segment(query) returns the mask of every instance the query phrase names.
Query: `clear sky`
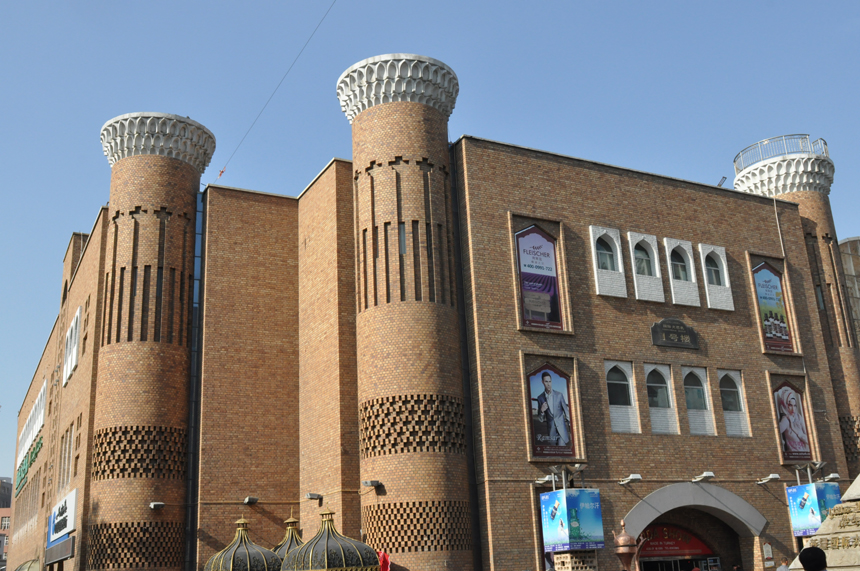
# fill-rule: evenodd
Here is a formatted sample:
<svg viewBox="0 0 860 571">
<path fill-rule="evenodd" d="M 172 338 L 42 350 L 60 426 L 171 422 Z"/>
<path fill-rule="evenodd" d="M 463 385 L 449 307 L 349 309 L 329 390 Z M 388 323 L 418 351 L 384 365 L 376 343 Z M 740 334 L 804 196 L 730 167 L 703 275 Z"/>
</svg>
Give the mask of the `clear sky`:
<svg viewBox="0 0 860 571">
<path fill-rule="evenodd" d="M 724 175 L 732 185 L 734 156 L 748 144 L 782 134 L 806 133 L 827 139 L 836 170 L 831 199 L 839 238 L 860 235 L 857 187 L 860 182 L 860 129 L 858 123 L 860 3 L 845 1 L 817 3 L 786 1 L 703 2 L 447 1 L 339 0 L 228 167 L 221 184 L 296 196 L 333 156 L 351 158 L 350 128 L 335 97 L 335 81 L 348 66 L 366 57 L 393 52 L 419 53 L 445 61 L 459 75 L 461 91 L 448 128 L 451 140 L 467 134 L 715 185 Z M 99 207 L 108 200 L 110 171 L 99 142 L 99 129 L 109 119 L 128 112 L 155 111 L 186 115 L 208 127 L 217 137 L 217 149 L 203 182 L 212 182 L 329 6 L 331 0 L 280 2 L 109 2 L 3 3 L 0 9 L 0 151 L 2 158 L 0 284 L 0 475 L 13 475 L 17 415 L 60 305 L 62 257 L 72 231 L 90 232 Z"/>
</svg>

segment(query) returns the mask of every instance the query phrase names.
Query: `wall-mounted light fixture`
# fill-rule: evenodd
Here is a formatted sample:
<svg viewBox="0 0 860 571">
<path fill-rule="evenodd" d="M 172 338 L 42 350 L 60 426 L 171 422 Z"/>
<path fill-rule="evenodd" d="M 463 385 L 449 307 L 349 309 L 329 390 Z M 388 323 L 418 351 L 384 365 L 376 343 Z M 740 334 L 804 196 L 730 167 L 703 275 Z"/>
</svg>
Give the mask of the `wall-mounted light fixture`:
<svg viewBox="0 0 860 571">
<path fill-rule="evenodd" d="M 837 473 L 832 473 L 827 476 L 826 475 L 823 479 L 825 482 L 838 481 L 841 479 L 839 474 Z"/>
<path fill-rule="evenodd" d="M 316 493 L 306 493 L 305 497 L 307 498 L 305 499 L 316 500 L 322 500 L 323 498 L 324 497 L 320 494 Z"/>
<path fill-rule="evenodd" d="M 259 500 L 259 498 L 257 497 L 249 496 L 245 498 L 244 497 L 243 504 L 248 505 L 252 505 L 256 504 Z"/>
<path fill-rule="evenodd" d="M 758 480 L 757 479 L 756 484 L 761 485 L 767 484 L 768 483 L 772 481 L 776 481 L 780 480 L 780 478 L 779 474 L 771 474 L 766 477 Z"/>
<path fill-rule="evenodd" d="M 165 504 L 162 502 L 150 502 L 148 507 L 152 510 L 159 510 L 164 508 Z"/>
<path fill-rule="evenodd" d="M 381 482 L 377 480 L 366 480 L 361 482 L 363 487 L 370 487 L 375 488 L 381 486 Z"/>
<path fill-rule="evenodd" d="M 641 474 L 630 474 L 629 476 L 619 481 L 618 483 L 623 486 L 634 482 L 638 482 L 642 480 Z"/>
<path fill-rule="evenodd" d="M 706 471 L 701 474 L 693 478 L 692 483 L 708 481 L 715 478 L 714 472 Z"/>
</svg>

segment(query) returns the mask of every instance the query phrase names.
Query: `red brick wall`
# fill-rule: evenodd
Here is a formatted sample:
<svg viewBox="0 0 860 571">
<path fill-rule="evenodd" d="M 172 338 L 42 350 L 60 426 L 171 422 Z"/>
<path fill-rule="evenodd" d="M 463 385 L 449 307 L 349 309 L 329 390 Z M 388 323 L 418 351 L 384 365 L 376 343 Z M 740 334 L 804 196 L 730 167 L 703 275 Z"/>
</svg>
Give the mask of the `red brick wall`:
<svg viewBox="0 0 860 571">
<path fill-rule="evenodd" d="M 299 448 L 298 285 L 298 203 L 294 198 L 209 186 L 205 195 L 204 264 L 201 329 L 202 356 L 197 564 L 199 568 L 235 536 L 235 522 L 241 515 L 248 520 L 251 540 L 270 549 L 283 537 L 283 522 L 292 512 L 298 515 Z M 248 495 L 260 498 L 254 506 L 244 506 L 241 501 Z"/>
</svg>

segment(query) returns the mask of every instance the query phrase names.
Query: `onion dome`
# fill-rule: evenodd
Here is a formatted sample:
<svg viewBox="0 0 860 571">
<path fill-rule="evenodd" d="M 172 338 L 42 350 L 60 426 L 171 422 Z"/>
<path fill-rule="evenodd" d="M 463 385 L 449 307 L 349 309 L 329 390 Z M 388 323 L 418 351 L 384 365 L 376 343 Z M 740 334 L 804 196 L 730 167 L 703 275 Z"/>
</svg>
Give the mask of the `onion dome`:
<svg viewBox="0 0 860 571">
<path fill-rule="evenodd" d="M 257 545 L 250 540 L 248 534 L 248 521 L 241 517 L 236 523 L 237 527 L 235 537 L 227 547 L 210 558 L 204 567 L 204 571 L 277 571 L 282 561 L 274 552 Z"/>
<path fill-rule="evenodd" d="M 355 571 L 380 571 L 379 559 L 375 550 L 369 546 L 359 541 L 344 536 L 335 529 L 333 519 L 333 512 L 326 510 L 321 513 L 322 521 L 321 526 L 317 534 L 306 543 L 288 553 L 281 567 L 281 571 L 304 571 L 333 569 Z"/>
<path fill-rule="evenodd" d="M 287 526 L 284 538 L 282 540 L 273 550 L 282 560 L 285 560 L 288 553 L 294 548 L 302 546 L 304 543 L 299 535 L 297 526 L 299 521 L 292 517 L 291 517 L 284 522 Z"/>
</svg>

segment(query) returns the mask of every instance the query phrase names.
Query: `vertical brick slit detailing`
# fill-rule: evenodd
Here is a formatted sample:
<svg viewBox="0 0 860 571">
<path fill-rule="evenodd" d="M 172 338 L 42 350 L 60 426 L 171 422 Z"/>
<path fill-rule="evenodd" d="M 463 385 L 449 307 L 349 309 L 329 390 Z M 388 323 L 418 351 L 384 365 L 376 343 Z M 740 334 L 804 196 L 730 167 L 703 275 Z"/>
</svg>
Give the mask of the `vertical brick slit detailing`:
<svg viewBox="0 0 860 571">
<path fill-rule="evenodd" d="M 141 310 L 141 330 L 140 341 L 148 341 L 149 312 L 150 298 L 151 274 L 151 266 L 149 265 L 144 266 L 143 288 Z"/>
<path fill-rule="evenodd" d="M 471 528 L 468 501 L 422 501 L 420 502 L 398 502 L 370 505 L 363 507 L 364 519 L 367 530 L 367 543 L 379 550 L 394 554 L 419 552 L 467 550 L 471 549 Z"/>
<path fill-rule="evenodd" d="M 133 265 L 131 268 L 131 273 L 129 293 L 129 315 L 127 329 L 127 341 L 133 341 L 134 323 L 135 306 L 137 294 L 137 267 Z"/>
<path fill-rule="evenodd" d="M 116 342 L 119 343 L 121 339 L 122 311 L 124 295 L 124 285 L 125 267 L 120 268 L 119 281 L 118 301 L 117 308 L 116 333 Z"/>
<path fill-rule="evenodd" d="M 378 243 L 378 226 L 373 226 L 372 244 L 373 254 L 373 267 L 372 271 L 373 279 L 373 286 L 374 306 L 378 305 L 378 283 L 377 276 L 379 252 Z"/>
<path fill-rule="evenodd" d="M 170 268 L 168 287 L 168 318 L 167 343 L 173 343 L 174 317 L 175 284 L 175 276 L 176 272 L 175 268 Z"/>
<path fill-rule="evenodd" d="M 420 251 L 420 245 L 419 226 L 418 221 L 412 221 L 412 244 L 415 290 L 415 301 L 422 301 L 422 281 L 421 274 Z"/>
<path fill-rule="evenodd" d="M 89 546 L 86 569 L 162 568 L 169 567 L 181 567 L 183 560 L 184 532 L 182 522 L 135 522 L 105 523 L 90 526 Z"/>
<path fill-rule="evenodd" d="M 158 342 L 162 341 L 161 340 L 163 294 L 163 288 L 165 253 L 166 229 L 166 223 L 171 215 L 164 206 L 159 210 L 154 213 L 159 220 L 158 261 L 156 280 L 156 288 L 154 330 L 153 341 Z"/>
<path fill-rule="evenodd" d="M 387 221 L 384 225 L 384 248 L 385 256 L 384 260 L 385 268 L 386 303 L 390 303 L 391 299 L 390 278 L 389 255 L 389 231 L 391 223 Z"/>
<path fill-rule="evenodd" d="M 101 345 L 104 346 L 106 341 L 106 337 L 110 337 L 107 334 L 108 330 L 109 332 L 110 324 L 108 320 L 109 302 L 109 297 L 105 294 L 105 299 L 103 312 L 103 319 L 102 323 L 108 323 L 107 327 L 102 326 L 102 336 Z M 105 275 L 105 292 L 109 291 L 110 279 L 111 274 L 108 271 Z"/>
<path fill-rule="evenodd" d="M 433 247 L 432 230 L 431 223 L 427 222 L 426 227 L 427 253 L 428 276 L 429 294 L 429 302 L 436 302 L 435 285 L 435 274 L 434 270 L 435 260 Z"/>
<path fill-rule="evenodd" d="M 113 235 L 112 258 L 112 262 L 110 274 L 111 278 L 109 311 L 106 330 L 107 332 L 107 344 L 112 343 L 112 328 L 114 307 L 116 278 L 116 265 L 118 238 L 118 229 L 116 221 L 119 216 L 119 211 L 113 218 Z"/>
<path fill-rule="evenodd" d="M 405 266 L 406 244 L 406 236 L 405 223 L 400 221 L 399 226 L 399 261 L 400 295 L 401 301 L 406 301 L 405 288 Z"/>
<path fill-rule="evenodd" d="M 850 463 L 860 460 L 860 416 L 841 416 L 839 420 L 844 449 L 847 461 Z"/>
<path fill-rule="evenodd" d="M 417 394 L 383 397 L 363 402 L 359 408 L 360 433 L 359 438 L 360 453 L 362 458 L 403 453 L 428 452 L 438 452 L 466 454 L 466 443 L 463 399 L 442 395 Z"/>
<path fill-rule="evenodd" d="M 443 235 L 443 228 L 442 224 L 437 224 L 437 230 L 436 235 L 438 240 L 440 276 L 440 285 L 441 283 L 440 292 L 440 303 L 446 304 L 447 291 L 446 272 L 445 250 L 442 246 Z"/>
<path fill-rule="evenodd" d="M 189 273 L 188 280 L 188 307 L 186 315 L 186 345 L 191 348 L 191 334 L 193 314 L 193 301 L 194 303 L 193 294 L 194 292 L 193 275 Z"/>
<path fill-rule="evenodd" d="M 179 319 L 180 323 L 179 332 L 179 345 L 182 345 L 183 341 L 183 328 L 181 325 L 185 310 L 185 277 L 184 272 L 180 273 L 179 294 Z"/>
<path fill-rule="evenodd" d="M 93 447 L 92 476 L 94 480 L 102 480 L 122 478 L 157 478 L 180 479 L 184 478 L 186 469 L 185 460 L 187 435 L 185 429 L 168 427 L 146 426 L 119 426 L 97 430 L 94 435 Z"/>
<path fill-rule="evenodd" d="M 367 231 L 365 228 L 362 232 L 362 280 L 363 302 L 363 308 L 368 309 L 368 280 L 367 273 L 368 275 L 367 266 Z"/>
<path fill-rule="evenodd" d="M 452 308 L 455 304 L 456 294 L 455 282 L 456 276 L 454 268 L 454 257 L 452 248 L 453 240 L 453 231 L 449 217 L 450 200 L 449 191 L 448 176 L 445 172 L 444 183 L 444 203 L 446 235 L 446 242 L 448 262 L 449 292 L 449 301 Z"/>
<path fill-rule="evenodd" d="M 842 294 L 842 290 L 839 286 L 839 277 L 836 263 L 833 252 L 833 245 L 832 241 L 828 241 L 827 244 L 831 266 L 833 270 L 835 281 L 837 282 L 836 291 L 836 298 L 843 328 L 844 336 L 846 340 L 846 344 L 851 348 L 851 341 L 849 332 L 850 328 L 847 319 L 848 312 Z"/>
</svg>

